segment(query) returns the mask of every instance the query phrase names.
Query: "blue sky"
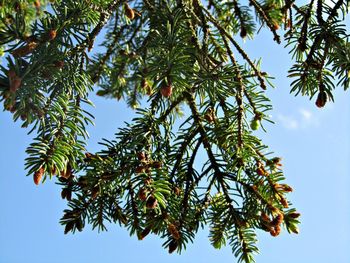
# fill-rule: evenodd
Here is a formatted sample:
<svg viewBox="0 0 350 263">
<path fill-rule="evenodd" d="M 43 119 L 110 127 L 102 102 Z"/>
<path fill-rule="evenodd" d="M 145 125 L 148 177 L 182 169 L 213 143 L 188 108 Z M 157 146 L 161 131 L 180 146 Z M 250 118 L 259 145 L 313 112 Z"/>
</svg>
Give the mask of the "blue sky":
<svg viewBox="0 0 350 263">
<path fill-rule="evenodd" d="M 263 32 L 253 41 L 247 41 L 243 46 L 253 58 L 263 57 L 262 68 L 277 78 L 274 81 L 276 88 L 267 90 L 275 109 L 271 113 L 275 125 L 266 125 L 268 133 L 258 132 L 265 143 L 279 156 L 283 157 L 283 163 L 286 180 L 295 190 L 289 197 L 302 215 L 299 235 L 288 235 L 285 230 L 279 237 L 274 238 L 265 233 L 259 232 L 259 246 L 261 253 L 256 258 L 257 263 L 330 263 L 350 263 L 350 256 L 348 250 L 350 243 L 350 142 L 349 138 L 350 124 L 349 94 L 339 89 L 335 93 L 335 104 L 328 103 L 324 109 L 319 109 L 308 98 L 298 97 L 289 94 L 289 81 L 286 77 L 290 60 L 287 50 L 272 42 L 272 36 Z M 25 177 L 24 165 L 25 151 L 31 140 L 26 134 L 27 130 L 20 128 L 20 123 L 13 123 L 10 113 L 0 112 L 0 144 L 2 148 L 0 152 L 0 197 L 2 209 L 0 219 L 0 263 L 15 263 L 102 262 L 107 263 L 128 261 L 146 263 L 161 262 L 176 263 L 201 262 L 236 262 L 229 247 L 217 251 L 210 246 L 207 236 L 208 229 L 201 230 L 193 245 L 189 244 L 187 250 L 179 256 L 175 254 L 170 255 L 161 246 L 163 241 L 153 236 L 148 236 L 141 242 L 135 237 L 130 238 L 126 230 L 114 225 L 109 227 L 109 232 L 98 233 L 87 226 L 82 233 L 63 235 L 63 229 L 58 222 L 67 204 L 60 198 L 60 190 L 53 180 L 35 187 L 32 177 Z M 125 103 L 93 97 L 96 108 L 91 110 L 96 117 L 95 126 L 89 128 L 90 138 L 88 150 L 92 152 L 100 149 L 97 143 L 102 138 L 112 138 L 117 128 L 123 126 L 123 122 L 131 119 L 132 110 L 125 110 Z"/>
</svg>

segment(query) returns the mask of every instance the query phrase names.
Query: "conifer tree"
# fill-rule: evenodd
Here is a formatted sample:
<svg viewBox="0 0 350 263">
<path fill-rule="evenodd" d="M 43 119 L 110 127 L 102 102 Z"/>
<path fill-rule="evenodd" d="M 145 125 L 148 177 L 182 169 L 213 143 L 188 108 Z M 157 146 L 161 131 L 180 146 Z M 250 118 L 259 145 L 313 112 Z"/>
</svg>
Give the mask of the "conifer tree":
<svg viewBox="0 0 350 263">
<path fill-rule="evenodd" d="M 5 110 L 12 112 L 14 121 L 18 121 L 36 136 L 27 149 L 26 170 L 37 185 L 52 178 L 62 189 L 61 196 L 67 200 L 67 207 L 60 221 L 66 233 L 80 231 L 88 224 L 100 231 L 106 230 L 106 222 L 120 224 L 141 240 L 150 234 L 159 235 L 170 253 L 183 250 L 205 224 L 210 228 L 209 240 L 216 249 L 228 244 L 239 262 L 254 262 L 253 254 L 258 252 L 255 232 L 259 228 L 276 237 L 284 229 L 291 233 L 298 233 L 299 214 L 286 197 L 293 189 L 284 182 L 280 158 L 272 154 L 255 133 L 269 120 L 270 101 L 264 92 L 271 87 L 270 77 L 239 43 L 240 38 L 252 41 L 261 28 L 267 28 L 277 45 L 286 44 L 294 63 L 288 74 L 293 80 L 290 92 L 310 97 L 320 109 L 333 99 L 332 93 L 336 86 L 345 89 L 349 88 L 350 52 L 344 20 L 347 14 L 349 1 L 310 0 L 301 6 L 293 0 L 225 0 L 132 0 L 22 0 L 16 1 L 0 0 L 0 52 L 3 57 L 0 69 L 0 99 Z M 106 98 L 124 99 L 136 111 L 137 117 L 116 131 L 115 138 L 103 139 L 101 151 L 94 153 L 86 152 L 89 125 L 94 122 L 88 108 L 94 103 L 87 98 L 91 92 Z M 98 38 L 102 40 L 102 48 L 94 49 Z M 200 152 L 205 153 L 205 161 L 197 157 Z"/>
</svg>

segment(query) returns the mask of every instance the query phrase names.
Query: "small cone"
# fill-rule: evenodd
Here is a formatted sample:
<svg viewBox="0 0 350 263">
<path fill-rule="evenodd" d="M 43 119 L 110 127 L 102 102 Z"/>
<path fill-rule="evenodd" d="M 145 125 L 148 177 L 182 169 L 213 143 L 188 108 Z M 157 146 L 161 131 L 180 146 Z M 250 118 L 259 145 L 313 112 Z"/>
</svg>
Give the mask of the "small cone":
<svg viewBox="0 0 350 263">
<path fill-rule="evenodd" d="M 125 15 L 131 20 L 133 20 L 135 17 L 135 13 L 133 9 L 132 9 L 126 2 L 124 6 L 125 10 Z"/>
<path fill-rule="evenodd" d="M 43 176 L 45 171 L 43 167 L 40 167 L 39 170 L 37 170 L 34 174 L 34 182 L 37 186 L 39 184 Z"/>
<path fill-rule="evenodd" d="M 169 84 L 167 85 L 163 85 L 160 90 L 161 95 L 166 98 L 170 97 L 172 94 L 172 89 L 173 89 L 171 85 Z"/>
</svg>

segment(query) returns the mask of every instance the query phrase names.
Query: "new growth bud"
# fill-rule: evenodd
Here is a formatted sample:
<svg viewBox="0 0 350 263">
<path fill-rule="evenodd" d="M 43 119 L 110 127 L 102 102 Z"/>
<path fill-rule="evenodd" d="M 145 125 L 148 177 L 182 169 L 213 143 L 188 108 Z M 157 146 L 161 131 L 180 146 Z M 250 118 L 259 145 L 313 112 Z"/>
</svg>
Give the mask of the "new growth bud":
<svg viewBox="0 0 350 263">
<path fill-rule="evenodd" d="M 177 248 L 178 247 L 178 243 L 177 240 L 172 240 L 169 244 L 168 251 L 170 254 L 174 252 Z"/>
<path fill-rule="evenodd" d="M 262 114 L 259 112 L 257 112 L 252 120 L 250 124 L 251 129 L 254 130 L 258 130 L 260 126 L 260 122 L 262 118 Z"/>
<path fill-rule="evenodd" d="M 8 73 L 9 80 L 10 86 L 10 92 L 14 93 L 18 90 L 22 83 L 22 78 L 21 78 L 17 75 L 15 71 L 11 70 Z"/>
<path fill-rule="evenodd" d="M 47 36 L 47 41 L 51 41 L 55 39 L 57 35 L 57 31 L 53 29 L 52 29 L 48 31 Z"/>
<path fill-rule="evenodd" d="M 180 238 L 180 234 L 177 228 L 174 224 L 169 224 L 168 227 L 168 231 L 175 240 L 181 239 Z"/>
<path fill-rule="evenodd" d="M 171 84 L 166 84 L 168 83 L 163 82 L 161 89 L 160 87 L 160 92 L 163 97 L 167 98 L 171 96 L 172 95 L 172 91 L 173 89 Z"/>
<path fill-rule="evenodd" d="M 141 188 L 138 193 L 138 196 L 141 201 L 146 201 L 147 197 L 147 190 L 145 188 Z"/>
<path fill-rule="evenodd" d="M 324 107 L 326 103 L 328 98 L 326 92 L 324 90 L 320 90 L 320 92 L 318 94 L 317 99 L 315 103 L 318 108 L 320 108 Z"/>
<path fill-rule="evenodd" d="M 125 3 L 124 6 L 125 11 L 125 15 L 131 20 L 133 20 L 135 17 L 135 13 L 133 9 L 127 4 L 129 3 Z"/>
<path fill-rule="evenodd" d="M 45 172 L 45 169 L 42 167 L 40 167 L 39 170 L 37 170 L 34 174 L 34 178 L 33 176 L 34 182 L 37 186 L 40 182 Z"/>
<path fill-rule="evenodd" d="M 152 195 L 150 196 L 149 196 L 146 202 L 146 207 L 149 209 L 153 209 L 157 207 L 158 202 L 156 198 Z"/>
</svg>

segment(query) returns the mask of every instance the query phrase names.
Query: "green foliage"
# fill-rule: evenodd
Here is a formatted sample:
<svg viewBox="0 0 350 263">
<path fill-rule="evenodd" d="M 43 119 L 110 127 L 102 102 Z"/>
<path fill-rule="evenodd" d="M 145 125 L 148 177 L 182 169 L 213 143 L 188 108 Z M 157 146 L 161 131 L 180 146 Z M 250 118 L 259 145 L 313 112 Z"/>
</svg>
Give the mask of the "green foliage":
<svg viewBox="0 0 350 263">
<path fill-rule="evenodd" d="M 276 237 L 285 227 L 289 233 L 298 233 L 298 214 L 286 198 L 292 187 L 283 183 L 284 179 L 279 158 L 273 156 L 255 133 L 269 120 L 268 115 L 271 106 L 265 92 L 270 84 L 268 74 L 260 69 L 260 61 L 252 60 L 237 42 L 237 38 L 253 38 L 263 26 L 271 31 L 273 40 L 277 43 L 285 42 L 295 61 L 289 72 L 289 77 L 294 78 L 290 92 L 313 97 L 317 94 L 316 105 L 322 108 L 329 99 L 333 100 L 332 92 L 336 86 L 349 87 L 350 49 L 343 20 L 348 11 L 347 2 L 340 0 L 331 5 L 320 0 L 312 0 L 307 5 L 299 6 L 293 1 L 251 1 L 148 0 L 140 1 L 108 0 L 22 1 L 0 1 L 0 55 L 5 57 L 0 69 L 0 97 L 5 109 L 13 113 L 14 121 L 19 121 L 36 136 L 27 150 L 26 168 L 36 184 L 55 175 L 68 205 L 61 220 L 66 233 L 80 231 L 88 224 L 100 231 L 107 230 L 106 223 L 116 223 L 126 228 L 140 240 L 153 233 L 165 240 L 163 246 L 171 252 L 181 252 L 205 224 L 210 227 L 209 240 L 216 249 L 229 244 L 238 262 L 254 262 L 253 254 L 257 252 L 255 230 L 261 229 Z M 87 126 L 94 118 L 88 111 L 92 103 L 87 99 L 90 92 L 108 98 L 124 99 L 136 111 L 137 117 L 118 130 L 114 139 L 101 141 L 104 148 L 98 153 L 86 152 Z M 90 53 L 98 36 L 103 36 L 101 53 Z M 197 157 L 203 153 L 208 157 L 204 160 Z M 140 103 L 147 96 L 148 103 Z M 282 26 L 286 35 L 281 36 Z"/>
</svg>

